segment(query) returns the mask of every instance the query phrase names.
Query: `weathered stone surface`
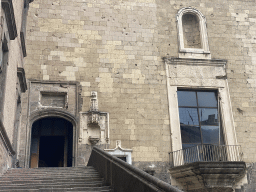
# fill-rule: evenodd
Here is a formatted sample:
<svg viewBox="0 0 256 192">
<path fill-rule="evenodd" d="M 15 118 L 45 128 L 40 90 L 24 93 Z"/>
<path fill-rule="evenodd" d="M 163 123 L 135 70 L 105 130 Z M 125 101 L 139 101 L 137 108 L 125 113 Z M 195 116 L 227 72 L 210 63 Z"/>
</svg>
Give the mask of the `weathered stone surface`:
<svg viewBox="0 0 256 192">
<path fill-rule="evenodd" d="M 115 148 L 115 140 L 121 140 L 124 148 L 132 149 L 132 160 L 136 166 L 154 163 L 159 166 L 166 165 L 169 160 L 168 154 L 173 148 L 176 138 L 172 138 L 169 114 L 168 108 L 170 104 L 168 100 L 166 70 L 163 58 L 180 57 L 176 15 L 181 8 L 190 7 L 197 9 L 204 15 L 207 22 L 207 33 L 211 58 L 224 60 L 228 61 L 225 67 L 197 65 L 186 66 L 182 65 L 170 66 L 170 73 L 173 78 L 168 78 L 171 83 L 188 88 L 201 88 L 210 84 L 219 88 L 223 86 L 223 82 L 227 82 L 225 95 L 228 99 L 232 118 L 226 121 L 233 123 L 234 133 L 226 132 L 226 136 L 233 135 L 236 142 L 242 146 L 244 161 L 251 164 L 256 161 L 255 152 L 256 148 L 255 141 L 256 133 L 253 129 L 256 125 L 256 79 L 255 26 L 256 20 L 254 0 L 241 1 L 203 0 L 166 1 L 156 0 L 137 0 L 131 1 L 103 0 L 56 0 L 48 1 L 34 0 L 30 5 L 27 34 L 27 41 L 26 75 L 29 80 L 70 82 L 77 81 L 81 89 L 76 97 L 69 97 L 69 101 L 78 104 L 77 111 L 82 112 L 89 111 L 90 91 L 97 91 L 100 111 L 109 112 L 110 148 Z M 36 110 L 38 103 L 29 101 L 29 97 L 38 97 L 38 95 L 30 95 L 26 92 L 22 98 L 22 115 L 18 154 L 22 165 L 28 164 L 27 149 L 29 145 L 29 109 Z M 15 95 L 8 92 L 6 103 L 6 123 L 8 134 L 12 136 L 14 105 Z M 85 163 L 88 156 L 86 146 L 78 143 L 77 152 L 77 161 L 79 165 Z M 75 109 L 70 106 L 66 110 L 74 114 Z M 14 73 L 10 69 L 9 82 Z M 11 63 L 14 64 L 16 60 L 11 56 Z M 16 23 L 20 22 L 21 18 L 17 17 Z M 195 60 L 196 64 L 200 64 L 200 60 Z M 16 8 L 22 6 L 17 2 Z M 14 82 L 10 88 L 15 88 Z M 191 54 L 192 60 L 195 55 Z M 78 123 L 76 129 L 80 128 Z"/>
<path fill-rule="evenodd" d="M 224 192 L 232 191 L 236 181 L 245 176 L 246 166 L 244 162 L 197 162 L 186 165 L 173 168 L 169 169 L 171 174 L 176 180 L 178 182 L 183 186 L 183 190 L 188 191 L 209 191 L 215 191 L 213 190 L 220 191 L 226 191 Z"/>
</svg>

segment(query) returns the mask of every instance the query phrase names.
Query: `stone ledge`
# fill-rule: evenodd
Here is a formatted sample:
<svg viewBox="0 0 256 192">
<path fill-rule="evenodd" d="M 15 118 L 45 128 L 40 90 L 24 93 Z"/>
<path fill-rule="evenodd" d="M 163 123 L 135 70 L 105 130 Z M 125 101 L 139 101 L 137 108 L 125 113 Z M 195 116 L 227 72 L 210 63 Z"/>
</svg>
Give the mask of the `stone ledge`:
<svg viewBox="0 0 256 192">
<path fill-rule="evenodd" d="M 245 162 L 196 162 L 185 165 L 175 167 L 170 169 L 170 173 L 172 177 L 186 189 L 186 191 L 211 191 L 218 192 L 216 191 L 227 192 L 231 192 L 234 185 L 240 178 L 244 176 L 246 168 Z"/>
<path fill-rule="evenodd" d="M 226 60 L 218 59 L 195 59 L 181 58 L 177 58 L 171 57 L 173 58 L 164 58 L 164 60 L 167 64 L 178 65 L 208 65 L 213 66 L 211 65 L 216 66 L 225 66 L 227 62 Z"/>
</svg>

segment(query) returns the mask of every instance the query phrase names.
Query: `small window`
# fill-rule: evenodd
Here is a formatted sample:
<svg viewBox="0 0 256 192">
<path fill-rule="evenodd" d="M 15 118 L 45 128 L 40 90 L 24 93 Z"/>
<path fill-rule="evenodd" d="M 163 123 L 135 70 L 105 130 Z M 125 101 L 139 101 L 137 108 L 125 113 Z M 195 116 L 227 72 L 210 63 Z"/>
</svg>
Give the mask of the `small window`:
<svg viewBox="0 0 256 192">
<path fill-rule="evenodd" d="M 196 145 L 204 144 L 223 145 L 224 143 L 221 125 L 218 103 L 218 93 L 214 91 L 203 91 L 197 90 L 199 91 L 189 90 L 178 90 L 178 102 L 179 110 L 180 124 L 182 143 L 182 147 L 183 149 L 195 146 Z"/>
<path fill-rule="evenodd" d="M 117 158 L 118 158 L 126 162 L 127 162 L 126 157 L 127 156 L 117 156 Z"/>
</svg>

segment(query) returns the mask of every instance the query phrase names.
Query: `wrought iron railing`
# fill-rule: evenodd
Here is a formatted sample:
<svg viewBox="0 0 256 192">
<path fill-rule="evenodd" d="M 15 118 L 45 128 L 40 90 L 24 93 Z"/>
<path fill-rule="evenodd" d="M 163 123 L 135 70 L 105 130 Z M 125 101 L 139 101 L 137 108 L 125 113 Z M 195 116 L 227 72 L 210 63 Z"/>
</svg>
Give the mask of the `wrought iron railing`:
<svg viewBox="0 0 256 192">
<path fill-rule="evenodd" d="M 197 145 L 189 148 L 183 149 L 169 153 L 170 162 L 170 166 L 173 167 L 184 165 L 189 163 L 198 162 L 218 162 L 223 161 L 221 162 L 230 161 L 242 161 L 242 157 L 241 146 L 237 145 L 220 145 L 205 144 L 201 145 Z"/>
</svg>

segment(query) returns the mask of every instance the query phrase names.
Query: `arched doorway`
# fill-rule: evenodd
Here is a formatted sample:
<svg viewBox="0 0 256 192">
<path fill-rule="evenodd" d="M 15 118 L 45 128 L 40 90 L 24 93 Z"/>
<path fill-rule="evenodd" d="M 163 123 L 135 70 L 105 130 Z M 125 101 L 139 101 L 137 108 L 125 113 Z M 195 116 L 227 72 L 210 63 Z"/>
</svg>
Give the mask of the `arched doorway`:
<svg viewBox="0 0 256 192">
<path fill-rule="evenodd" d="M 72 167 L 73 141 L 73 127 L 72 123 L 63 118 L 55 117 L 47 117 L 38 120 L 33 123 L 32 128 L 31 137 L 30 160 L 30 168 L 41 167 Z"/>
</svg>

